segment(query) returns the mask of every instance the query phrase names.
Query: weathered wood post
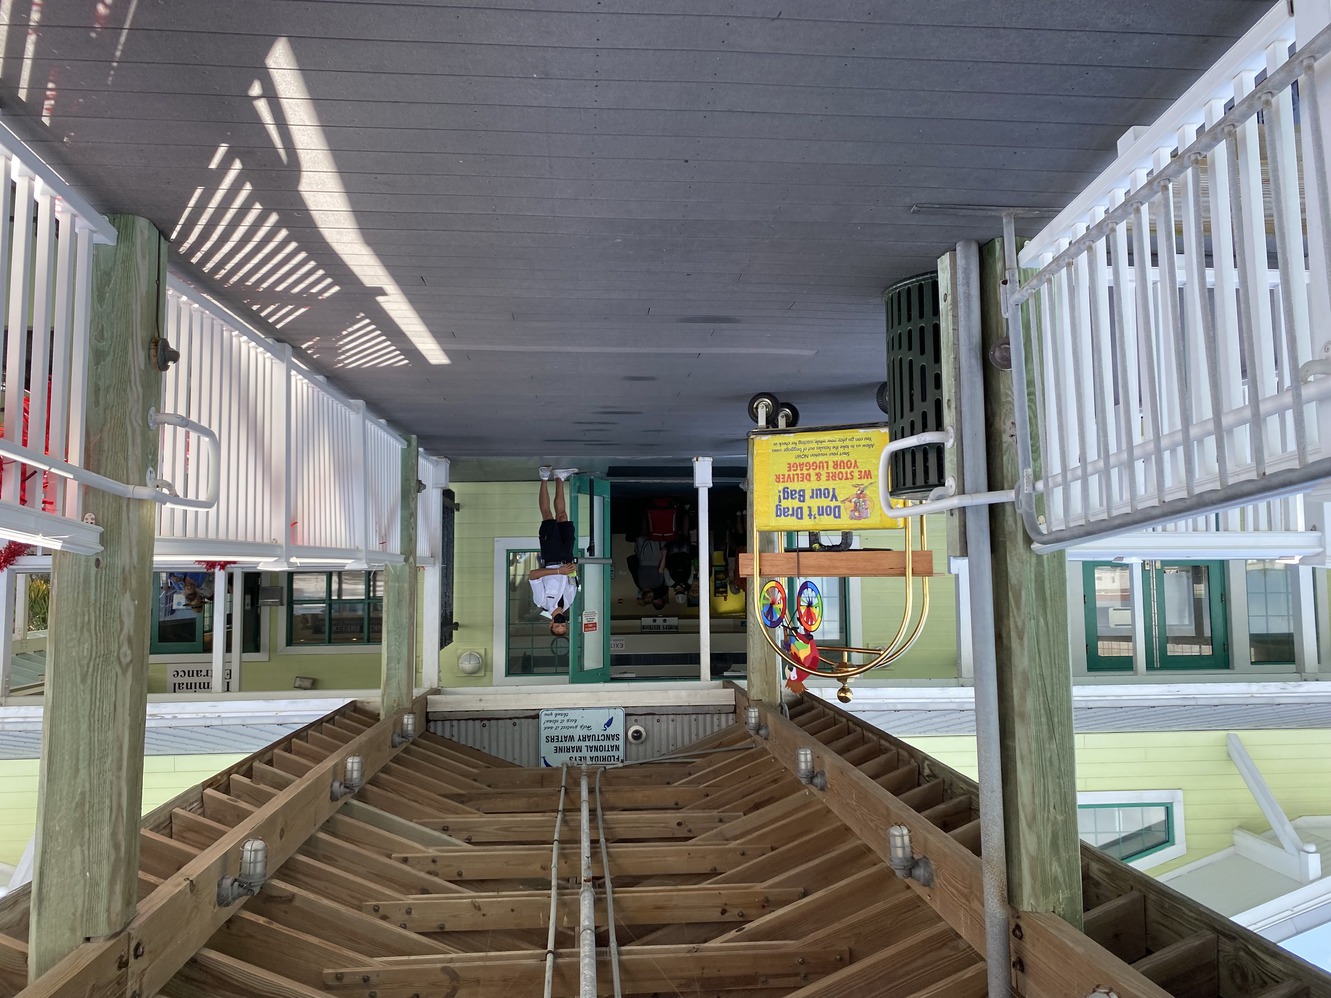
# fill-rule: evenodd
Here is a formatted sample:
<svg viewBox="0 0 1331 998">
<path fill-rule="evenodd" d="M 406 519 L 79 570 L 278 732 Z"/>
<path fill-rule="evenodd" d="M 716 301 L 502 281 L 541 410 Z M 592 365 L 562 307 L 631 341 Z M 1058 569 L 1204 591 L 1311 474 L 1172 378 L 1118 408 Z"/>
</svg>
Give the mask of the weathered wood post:
<svg viewBox="0 0 1331 998">
<path fill-rule="evenodd" d="M 746 686 L 750 699 L 768 704 L 780 704 L 782 690 L 774 654 L 765 639 L 760 613 L 759 598 L 768 576 L 759 578 L 756 573 L 748 578 L 746 596 Z M 757 568 L 762 569 L 762 553 L 776 551 L 776 541 L 773 534 L 755 530 L 757 512 L 754 496 L 757 485 L 754 480 L 755 454 L 754 440 L 749 438 L 749 487 L 747 493 L 747 518 L 746 523 L 750 546 L 756 538 Z"/>
<path fill-rule="evenodd" d="M 996 645 L 1009 901 L 1017 910 L 1053 912 L 1080 929 L 1083 922 L 1079 843 L 1076 818 L 1075 756 L 1066 592 L 1066 560 L 1063 554 L 1036 555 L 1031 551 L 1017 508 L 1009 503 L 990 507 Z M 1014 404 L 1031 405 L 1028 399 L 1013 400 L 1011 375 L 986 361 L 984 386 L 989 487 L 998 491 L 1015 487 L 1018 473 L 1014 431 Z M 986 354 L 1008 334 L 1002 305 L 1005 264 L 1001 239 L 982 247 L 981 278 L 983 344 Z M 1027 355 L 1040 356 L 1038 348 Z"/>
<path fill-rule="evenodd" d="M 417 628 L 417 492 L 419 453 L 418 437 L 409 436 L 402 451 L 401 460 L 400 536 L 403 563 L 384 566 L 384 605 L 382 651 L 381 716 L 386 717 L 408 708 L 413 698 L 418 641 Z"/>
<path fill-rule="evenodd" d="M 33 981 L 86 939 L 109 936 L 126 928 L 137 903 L 141 801 L 156 505 L 147 499 L 128 499 L 82 487 L 82 508 L 102 529 L 103 552 L 94 556 L 58 552 L 53 556 L 48 653 L 30 929 L 29 979 Z M 165 238 L 145 218 L 112 215 L 117 245 L 94 246 L 84 466 L 123 483 L 142 484 L 157 461 L 157 433 L 148 426 L 148 409 L 160 403 L 161 377 L 151 364 L 150 344 L 163 328 L 168 248 Z"/>
</svg>

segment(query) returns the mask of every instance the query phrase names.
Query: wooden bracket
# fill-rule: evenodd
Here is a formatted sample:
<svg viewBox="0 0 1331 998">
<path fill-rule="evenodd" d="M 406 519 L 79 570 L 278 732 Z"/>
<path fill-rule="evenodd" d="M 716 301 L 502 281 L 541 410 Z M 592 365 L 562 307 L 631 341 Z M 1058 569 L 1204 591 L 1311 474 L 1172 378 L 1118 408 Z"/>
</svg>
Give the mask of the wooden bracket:
<svg viewBox="0 0 1331 998">
<path fill-rule="evenodd" d="M 904 577 L 907 563 L 907 552 L 883 550 L 852 550 L 846 551 L 788 552 L 761 553 L 760 569 L 764 577 Z M 930 577 L 934 575 L 933 551 L 910 551 L 912 575 L 916 577 Z M 742 577 L 753 577 L 753 555 L 742 552 L 739 556 L 739 572 Z"/>
</svg>

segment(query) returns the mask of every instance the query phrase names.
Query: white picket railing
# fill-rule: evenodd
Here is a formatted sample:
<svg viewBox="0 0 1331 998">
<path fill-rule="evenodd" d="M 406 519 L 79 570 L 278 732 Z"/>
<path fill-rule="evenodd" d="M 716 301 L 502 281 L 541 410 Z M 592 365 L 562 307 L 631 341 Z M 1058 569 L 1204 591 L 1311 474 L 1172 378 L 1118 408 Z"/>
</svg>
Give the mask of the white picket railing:
<svg viewBox="0 0 1331 998">
<path fill-rule="evenodd" d="M 400 561 L 400 493 L 402 437 L 292 357 L 290 348 L 263 337 L 241 318 L 173 276 L 168 289 L 167 336 L 182 356 L 163 378 L 163 406 L 216 428 L 221 441 L 220 498 L 213 511 L 164 509 L 159 513 L 157 560 L 238 561 L 270 567 L 332 567 Z M 161 476 L 193 488 L 205 472 L 191 431 L 167 426 L 163 431 Z"/>
<path fill-rule="evenodd" d="M 0 474 L 0 538 L 79 551 L 100 550 L 99 529 L 82 523 L 78 488 L 68 487 L 68 475 L 83 464 L 84 401 L 93 243 L 115 244 L 116 230 L 15 136 L 0 125 L 0 278 L 5 288 L 2 425 L 0 432 L 3 470 Z"/>
<path fill-rule="evenodd" d="M 1291 59 L 1296 24 L 1281 2 L 1154 125 L 1134 138 L 1115 164 L 1021 251 L 1020 266 L 1036 272 L 1021 282 L 1008 218 L 1008 320 L 1016 394 L 1032 402 L 1017 408 L 1017 439 L 1022 472 L 1017 499 L 1036 550 L 1054 550 L 1106 535 L 1170 522 L 1191 521 L 1192 528 L 1301 530 L 1301 504 L 1269 501 L 1298 493 L 1331 474 L 1331 341 L 1326 324 L 1331 255 L 1324 120 L 1331 96 L 1323 90 L 1331 32 L 1322 24 Z M 1200 515 L 1251 507 L 1202 520 Z"/>
</svg>

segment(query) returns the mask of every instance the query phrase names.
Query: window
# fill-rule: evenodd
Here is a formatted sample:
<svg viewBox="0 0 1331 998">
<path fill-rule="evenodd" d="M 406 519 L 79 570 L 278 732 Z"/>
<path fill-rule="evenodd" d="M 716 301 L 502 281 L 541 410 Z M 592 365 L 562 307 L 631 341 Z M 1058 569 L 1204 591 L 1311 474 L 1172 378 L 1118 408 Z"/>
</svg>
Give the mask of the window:
<svg viewBox="0 0 1331 998">
<path fill-rule="evenodd" d="M 1247 607 L 1251 660 L 1254 664 L 1291 663 L 1295 662 L 1294 625 L 1294 596 L 1290 566 L 1269 561 L 1247 561 Z"/>
<path fill-rule="evenodd" d="M 456 501 L 455 492 L 446 488 L 441 496 L 443 501 L 439 559 L 441 576 L 440 633 L 440 649 L 452 644 L 456 625 L 454 619 L 454 589 L 455 529 L 456 511 L 460 508 Z"/>
<path fill-rule="evenodd" d="M 233 611 L 232 575 L 228 573 L 224 598 L 216 602 L 214 596 L 215 574 L 203 571 L 154 572 L 154 596 L 150 654 L 204 654 L 212 651 L 215 622 L 224 630 L 226 652 L 231 650 Z M 259 652 L 260 617 L 258 601 L 259 573 L 244 573 L 242 581 L 241 625 L 243 629 L 242 651 Z"/>
<path fill-rule="evenodd" d="M 380 644 L 382 640 L 383 593 L 381 572 L 334 572 L 330 573 L 290 573 L 289 580 L 288 646 L 365 644 Z"/>
<path fill-rule="evenodd" d="M 540 567 L 537 551 L 521 549 L 506 549 L 507 562 L 506 609 L 506 656 L 505 675 L 510 676 L 568 676 L 570 643 L 567 637 L 553 635 L 549 629 L 549 620 L 543 616 L 533 601 L 528 579 L 532 571 Z"/>
<path fill-rule="evenodd" d="M 1177 790 L 1160 791 L 1123 791 L 1078 793 L 1078 831 L 1081 839 L 1108 854 L 1140 869 L 1148 868 L 1181 856 L 1186 852 L 1182 818 L 1182 792 Z"/>
</svg>

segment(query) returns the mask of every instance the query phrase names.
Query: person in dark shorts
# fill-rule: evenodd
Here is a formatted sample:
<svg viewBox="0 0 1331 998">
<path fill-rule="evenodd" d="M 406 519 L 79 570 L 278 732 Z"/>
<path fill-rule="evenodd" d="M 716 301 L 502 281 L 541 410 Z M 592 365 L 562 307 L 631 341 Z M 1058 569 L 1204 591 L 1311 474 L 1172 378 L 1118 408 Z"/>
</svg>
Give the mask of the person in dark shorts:
<svg viewBox="0 0 1331 998">
<path fill-rule="evenodd" d="M 556 636 L 567 636 L 569 614 L 577 594 L 576 567 L 574 560 L 575 535 L 573 525 L 568 519 L 564 493 L 564 481 L 575 473 L 576 469 L 555 469 L 549 466 L 541 466 L 539 502 L 542 519 L 538 533 L 540 568 L 533 570 L 528 577 L 534 603 L 550 621 L 549 630 Z M 553 508 L 546 485 L 553 478 Z"/>
</svg>

